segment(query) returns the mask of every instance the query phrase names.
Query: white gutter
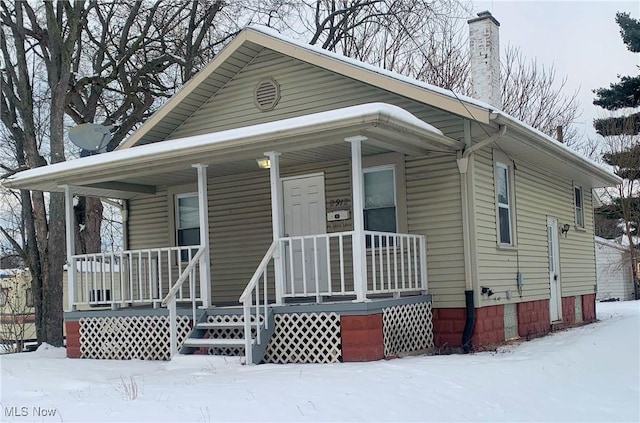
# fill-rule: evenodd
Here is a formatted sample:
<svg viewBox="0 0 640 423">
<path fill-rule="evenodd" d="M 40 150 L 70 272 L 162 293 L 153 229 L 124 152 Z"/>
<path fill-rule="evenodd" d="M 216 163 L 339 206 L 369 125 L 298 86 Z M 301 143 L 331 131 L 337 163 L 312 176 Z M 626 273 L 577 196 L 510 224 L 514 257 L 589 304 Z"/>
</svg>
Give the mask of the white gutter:
<svg viewBox="0 0 640 423">
<path fill-rule="evenodd" d="M 509 115 L 500 111 L 494 111 L 491 115 L 491 120 L 500 125 L 508 126 L 511 132 L 515 133 L 522 139 L 530 145 L 543 151 L 553 156 L 563 159 L 569 165 L 584 172 L 592 174 L 601 180 L 604 186 L 615 186 L 622 183 L 622 179 L 606 168 L 590 160 L 549 136 Z"/>
<path fill-rule="evenodd" d="M 231 149 L 246 149 L 262 143 L 269 143 L 272 149 L 273 143 L 289 139 L 304 140 L 320 133 L 351 128 L 356 132 L 358 127 L 389 125 L 408 134 L 438 143 L 449 149 L 454 150 L 463 146 L 461 142 L 447 137 L 440 131 L 399 107 L 383 103 L 371 103 L 292 118 L 223 131 L 154 143 L 27 170 L 16 174 L 1 183 L 8 188 L 30 188 L 37 184 L 50 184 L 54 179 L 58 185 L 66 183 L 64 178 L 86 178 L 86 174 L 118 174 L 126 168 L 133 168 L 145 163 L 168 164 L 190 156 L 199 158 L 217 153 L 227 152 Z"/>
</svg>

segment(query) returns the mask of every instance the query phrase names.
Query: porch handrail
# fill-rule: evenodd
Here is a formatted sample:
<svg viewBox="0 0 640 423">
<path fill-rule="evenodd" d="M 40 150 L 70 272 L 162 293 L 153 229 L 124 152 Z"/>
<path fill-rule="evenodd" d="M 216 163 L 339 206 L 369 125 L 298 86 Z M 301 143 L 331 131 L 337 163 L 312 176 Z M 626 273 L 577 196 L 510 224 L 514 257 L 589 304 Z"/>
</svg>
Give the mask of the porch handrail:
<svg viewBox="0 0 640 423">
<path fill-rule="evenodd" d="M 238 300 L 243 306 L 244 333 L 245 335 L 245 364 L 252 364 L 252 351 L 253 343 L 251 330 L 253 325 L 256 330 L 256 344 L 260 345 L 262 341 L 261 336 L 261 328 L 269 329 L 267 287 L 268 282 L 267 273 L 269 263 L 275 258 L 275 253 L 279 244 L 279 240 L 274 240 L 271 244 L 246 287 Z M 259 282 L 262 277 L 263 287 L 262 292 L 263 296 L 262 303 L 260 297 L 260 286 Z M 255 314 L 255 321 L 251 323 L 251 310 L 254 306 Z M 263 310 L 262 315 L 260 312 L 261 306 Z M 255 304 L 253 299 L 255 296 Z"/>
<path fill-rule="evenodd" d="M 168 293 L 161 303 L 162 306 L 166 306 L 168 302 L 171 298 L 175 299 L 175 297 L 181 287 L 188 276 L 202 256 L 205 250 L 202 246 L 197 251 L 195 255 L 191 258 L 189 263 L 172 287 L 170 289 Z M 192 295 L 193 300 L 195 301 L 195 295 Z"/>
<path fill-rule="evenodd" d="M 206 249 L 201 245 L 195 255 L 190 259 L 189 263 L 182 272 L 177 280 L 168 292 L 167 296 L 161 302 L 162 306 L 167 306 L 169 313 L 170 343 L 170 350 L 172 359 L 177 353 L 177 324 L 176 295 L 199 261 Z M 196 319 L 196 296 L 194 290 L 194 278 L 189 278 L 190 282 L 190 289 L 192 304 L 192 321 L 195 329 Z"/>
</svg>

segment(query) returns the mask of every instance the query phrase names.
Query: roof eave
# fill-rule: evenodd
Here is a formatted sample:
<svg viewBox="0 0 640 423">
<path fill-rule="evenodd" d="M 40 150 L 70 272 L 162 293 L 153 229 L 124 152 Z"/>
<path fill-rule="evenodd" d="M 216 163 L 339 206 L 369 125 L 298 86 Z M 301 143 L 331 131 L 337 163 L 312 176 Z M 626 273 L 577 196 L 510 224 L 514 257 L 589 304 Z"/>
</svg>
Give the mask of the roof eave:
<svg viewBox="0 0 640 423">
<path fill-rule="evenodd" d="M 504 113 L 500 112 L 491 114 L 492 121 L 500 125 L 505 125 L 510 133 L 517 135 L 519 139 L 529 143 L 553 156 L 560 157 L 569 162 L 574 166 L 579 168 L 593 175 L 599 182 L 599 186 L 594 186 L 594 188 L 616 186 L 622 183 L 622 179 L 613 173 L 603 168 L 577 153 L 570 150 L 565 146 L 552 138 L 532 128 L 515 118 Z"/>
</svg>

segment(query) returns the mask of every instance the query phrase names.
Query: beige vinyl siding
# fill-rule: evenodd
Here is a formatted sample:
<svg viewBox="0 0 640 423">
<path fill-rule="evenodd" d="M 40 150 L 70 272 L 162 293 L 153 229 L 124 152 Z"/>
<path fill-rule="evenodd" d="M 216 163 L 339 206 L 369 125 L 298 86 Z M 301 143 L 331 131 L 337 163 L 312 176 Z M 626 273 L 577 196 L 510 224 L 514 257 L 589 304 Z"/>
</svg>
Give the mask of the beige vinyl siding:
<svg viewBox="0 0 640 423">
<path fill-rule="evenodd" d="M 573 197 L 573 182 L 524 161 L 516 160 L 514 174 L 515 214 L 515 230 L 516 248 L 501 248 L 497 246 L 493 160 L 492 149 L 485 149 L 475 154 L 476 221 L 477 225 L 479 285 L 491 288 L 495 295 L 490 298 L 482 297 L 480 305 L 489 305 L 546 299 L 550 297 L 546 227 L 547 216 L 558 218 L 560 224 L 570 223 L 571 229 L 566 238 L 561 236 L 559 240 L 562 295 L 567 296 L 593 293 L 595 281 L 595 262 L 593 236 L 593 216 L 591 192 L 587 189 L 583 190 L 584 200 L 585 230 L 575 229 L 575 221 Z M 522 297 L 518 295 L 516 281 L 518 270 L 525 276 Z M 506 300 L 506 290 L 511 294 L 511 300 Z"/>
<path fill-rule="evenodd" d="M 138 249 L 156 247 L 165 247 L 170 246 L 170 233 L 168 230 L 168 215 L 167 194 L 166 189 L 160 189 L 155 196 L 149 196 L 133 199 L 129 201 L 128 223 L 129 231 L 128 248 L 133 250 Z"/>
<path fill-rule="evenodd" d="M 409 233 L 426 235 L 427 247 L 428 291 L 433 297 L 433 307 L 463 307 L 465 286 L 460 189 L 460 177 L 454 156 L 437 155 L 428 157 L 414 158 L 409 157 L 406 161 L 406 186 L 408 222 Z"/>
<path fill-rule="evenodd" d="M 203 134 L 283 119 L 350 106 L 373 102 L 385 102 L 399 106 L 440 129 L 448 135 L 455 138 L 462 137 L 462 120 L 447 113 L 430 108 L 411 100 L 348 78 L 343 77 L 326 70 L 292 59 L 265 48 L 255 59 L 196 111 L 167 138 L 171 139 Z M 279 84 L 281 91 L 281 99 L 273 110 L 265 112 L 259 110 L 254 103 L 254 91 L 258 81 L 271 76 Z"/>
<path fill-rule="evenodd" d="M 214 302 L 236 302 L 270 245 L 272 239 L 269 171 L 263 170 L 248 174 L 209 178 L 208 183 L 208 197 L 211 255 L 212 297 Z M 168 211 L 173 205 L 173 200 L 164 189 L 155 196 L 131 200 L 130 205 L 130 219 L 129 236 L 131 249 L 157 248 L 170 245 L 171 231 L 174 226 L 169 220 Z M 328 201 L 335 198 L 348 198 L 350 207 L 350 167 L 345 160 L 340 162 L 309 165 L 282 169 L 282 177 L 324 172 L 327 210 L 331 209 Z M 347 221 L 348 226 L 335 231 L 351 230 L 351 222 Z M 328 227 L 328 232 L 334 231 Z"/>
<path fill-rule="evenodd" d="M 214 302 L 236 302 L 272 241 L 269 171 L 257 171 L 249 174 L 210 178 L 208 183 L 212 278 L 212 294 Z M 462 307 L 464 303 L 464 263 L 462 242 L 459 175 L 453 155 L 432 157 L 407 158 L 405 167 L 407 216 L 409 233 L 424 234 L 427 238 L 429 292 L 433 295 L 435 307 Z M 169 221 L 168 210 L 174 203 L 165 189 L 156 196 L 132 200 L 130 204 L 130 248 L 137 249 L 168 246 L 173 223 Z M 350 167 L 349 159 L 339 161 L 284 168 L 281 173 L 283 177 L 323 172 L 325 177 L 326 211 L 345 209 L 352 211 Z M 327 232 L 352 231 L 352 218 L 345 221 L 327 223 Z M 351 262 L 346 265 L 347 285 L 351 283 Z M 340 281 L 335 273 L 332 277 L 334 289 Z M 345 243 L 345 255 L 349 259 L 350 245 Z"/>
</svg>

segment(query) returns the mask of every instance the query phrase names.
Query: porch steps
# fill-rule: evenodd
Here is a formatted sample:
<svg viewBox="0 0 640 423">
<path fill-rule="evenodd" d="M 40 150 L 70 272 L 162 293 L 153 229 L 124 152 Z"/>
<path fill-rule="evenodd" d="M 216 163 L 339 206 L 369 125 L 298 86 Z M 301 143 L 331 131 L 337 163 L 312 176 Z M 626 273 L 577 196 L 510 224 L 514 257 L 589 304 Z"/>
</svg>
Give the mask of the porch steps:
<svg viewBox="0 0 640 423">
<path fill-rule="evenodd" d="M 197 329 L 201 329 L 205 330 L 212 329 L 229 328 L 233 328 L 244 327 L 244 322 L 211 322 L 209 323 L 198 323 L 196 326 Z"/>
<path fill-rule="evenodd" d="M 245 343 L 245 339 L 227 339 L 205 338 L 189 338 L 183 343 L 183 347 L 192 348 L 203 348 L 211 347 L 209 348 L 220 347 L 244 347 Z"/>
<path fill-rule="evenodd" d="M 183 343 L 180 353 L 184 354 L 205 353 L 219 355 L 233 355 L 244 354 L 246 342 L 245 338 L 243 308 L 237 307 L 219 307 L 207 309 L 200 317 L 194 328 Z M 263 326 L 260 330 L 261 344 L 257 345 L 255 332 L 251 334 L 252 356 L 254 364 L 260 363 L 263 359 L 268 341 L 274 330 L 274 323 L 273 311 L 269 309 L 267 315 L 263 318 L 268 319 L 268 330 Z M 216 317 L 222 319 L 222 321 L 216 321 Z"/>
</svg>

